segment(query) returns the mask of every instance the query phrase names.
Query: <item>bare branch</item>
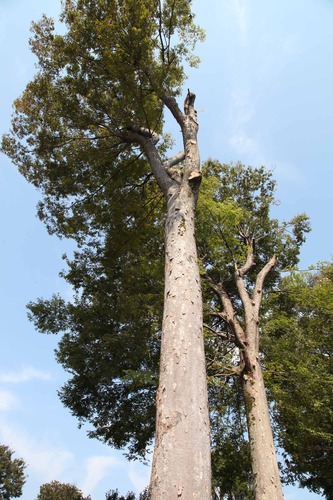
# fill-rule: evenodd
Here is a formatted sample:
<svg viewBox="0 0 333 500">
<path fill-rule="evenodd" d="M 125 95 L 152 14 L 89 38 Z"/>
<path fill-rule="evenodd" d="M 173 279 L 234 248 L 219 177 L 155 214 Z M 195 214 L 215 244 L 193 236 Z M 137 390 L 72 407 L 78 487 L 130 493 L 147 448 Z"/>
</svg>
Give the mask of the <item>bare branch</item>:
<svg viewBox="0 0 333 500">
<path fill-rule="evenodd" d="M 232 341 L 232 340 L 228 334 L 226 333 L 221 332 L 217 331 L 213 328 L 207 324 L 205 323 L 204 322 L 203 326 L 212 333 L 217 336 L 223 339 L 224 340 Z"/>
<path fill-rule="evenodd" d="M 143 128 L 135 126 L 130 126 L 120 133 L 120 137 L 126 142 L 139 145 L 149 161 L 152 171 L 161 190 L 166 199 L 168 198 L 171 189 L 177 187 L 178 185 L 169 175 L 164 167 L 163 163 L 156 147 L 156 143 L 158 142 L 158 135 L 155 133 Z"/>
<path fill-rule="evenodd" d="M 151 139 L 155 146 L 159 142 L 159 138 L 158 134 L 148 129 L 135 125 L 130 125 L 126 127 L 126 130 L 135 134 L 142 137 Z"/>
<path fill-rule="evenodd" d="M 173 96 L 163 95 L 162 94 L 161 98 L 166 107 L 169 109 L 172 114 L 179 125 L 180 125 L 182 129 L 183 131 L 184 123 L 185 119 L 184 121 L 185 116 L 180 109 L 176 100 Z"/>
<path fill-rule="evenodd" d="M 226 378 L 230 377 L 239 376 L 242 372 L 243 368 L 240 366 L 234 367 L 224 367 L 232 373 L 218 373 L 214 374 L 214 377 L 222 377 Z"/>
<path fill-rule="evenodd" d="M 185 159 L 185 153 L 184 151 L 180 151 L 179 153 L 165 161 L 163 163 L 164 168 L 167 169 L 176 165 L 181 162 Z"/>
<path fill-rule="evenodd" d="M 257 276 L 253 294 L 253 301 L 254 301 L 257 313 L 259 314 L 259 309 L 261 304 L 262 298 L 262 292 L 265 280 L 267 276 L 271 271 L 273 269 L 277 262 L 277 257 L 278 256 L 274 255 L 273 256 L 266 264 L 262 269 Z"/>
<path fill-rule="evenodd" d="M 219 298 L 223 309 L 223 313 L 216 313 L 213 315 L 217 315 L 226 322 L 227 322 L 231 329 L 235 337 L 235 343 L 240 349 L 245 349 L 245 335 L 244 331 L 242 327 L 237 319 L 235 311 L 232 303 L 222 283 L 215 284 L 212 279 L 205 272 L 204 277 L 210 286 L 212 288 Z"/>
<path fill-rule="evenodd" d="M 252 238 L 252 240 L 248 242 L 248 245 L 247 256 L 245 264 L 241 267 L 240 268 L 236 267 L 236 271 L 240 277 L 243 277 L 251 268 L 255 266 L 254 253 L 254 241 Z"/>
</svg>

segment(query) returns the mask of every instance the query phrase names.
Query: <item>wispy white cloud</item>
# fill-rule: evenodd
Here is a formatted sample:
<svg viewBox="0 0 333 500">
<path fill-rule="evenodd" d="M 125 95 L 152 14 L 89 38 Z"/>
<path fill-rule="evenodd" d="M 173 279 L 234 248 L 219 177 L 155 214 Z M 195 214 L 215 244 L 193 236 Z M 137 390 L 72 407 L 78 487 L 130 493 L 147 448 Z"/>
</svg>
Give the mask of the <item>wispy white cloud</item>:
<svg viewBox="0 0 333 500">
<path fill-rule="evenodd" d="M 106 476 L 107 476 L 111 469 L 116 467 L 120 465 L 120 462 L 115 457 L 107 456 L 94 456 L 89 458 L 86 462 L 86 468 L 85 479 L 82 487 L 83 491 L 92 493 L 96 487 L 101 480 Z"/>
<path fill-rule="evenodd" d="M 263 156 L 260 145 L 257 140 L 246 133 L 245 131 L 239 130 L 233 134 L 230 138 L 230 143 L 237 153 L 240 158 L 244 158 L 244 160 L 257 164 L 263 163 Z"/>
<path fill-rule="evenodd" d="M 2 389 L 0 389 L 0 411 L 8 411 L 17 408 L 18 404 L 18 400 L 17 399 L 13 394 L 6 390 Z"/>
<path fill-rule="evenodd" d="M 0 373 L 0 383 L 8 383 L 15 384 L 32 381 L 33 380 L 39 380 L 44 381 L 51 380 L 52 376 L 48 373 L 37 369 L 30 366 L 26 366 L 15 372 Z"/>
<path fill-rule="evenodd" d="M 230 97 L 230 102 L 232 123 L 233 127 L 238 127 L 243 124 L 249 123 L 254 116 L 256 111 L 256 99 L 252 92 L 250 91 L 249 87 L 243 88 L 237 87 L 232 90 Z"/>
<path fill-rule="evenodd" d="M 133 489 L 134 489 L 136 493 L 142 492 L 146 487 L 149 483 L 150 473 L 150 468 L 146 466 L 146 469 L 142 469 L 142 465 L 139 472 L 138 468 L 133 464 L 129 467 L 128 475 L 133 485 Z"/>
<path fill-rule="evenodd" d="M 248 31 L 248 10 L 249 4 L 248 0 L 231 0 L 230 4 L 232 8 L 236 21 L 240 36 L 240 40 L 243 45 L 247 45 Z"/>
<path fill-rule="evenodd" d="M 98 487 L 99 483 L 105 478 L 114 476 L 118 473 L 128 477 L 127 485 L 129 490 L 139 493 L 143 491 L 145 487 L 149 484 L 150 468 L 138 462 L 136 463 L 129 463 L 124 459 L 120 459 L 109 455 L 105 456 L 92 456 L 86 460 L 85 468 L 84 481 L 82 485 L 82 490 L 87 494 L 94 494 L 94 490 Z"/>
<path fill-rule="evenodd" d="M 29 434 L 21 428 L 10 423 L 2 418 L 0 428 L 0 440 L 10 446 L 16 453 L 27 461 L 28 465 L 28 472 L 34 473 L 39 477 L 40 483 L 48 482 L 54 479 L 63 477 L 71 466 L 74 466 L 74 455 L 66 450 L 57 447 L 49 443 L 41 442 Z"/>
</svg>

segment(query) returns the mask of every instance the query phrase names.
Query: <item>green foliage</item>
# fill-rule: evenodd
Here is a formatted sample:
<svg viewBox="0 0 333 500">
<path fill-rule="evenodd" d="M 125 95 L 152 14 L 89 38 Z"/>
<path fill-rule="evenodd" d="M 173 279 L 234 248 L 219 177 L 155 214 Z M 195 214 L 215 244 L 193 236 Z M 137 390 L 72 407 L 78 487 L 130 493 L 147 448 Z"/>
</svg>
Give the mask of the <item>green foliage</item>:
<svg viewBox="0 0 333 500">
<path fill-rule="evenodd" d="M 137 144 L 130 134 L 139 128 L 151 136 L 162 133 L 164 97 L 179 94 L 184 78 L 183 60 L 190 58 L 195 41 L 202 38 L 202 31 L 194 25 L 190 0 L 148 0 L 142 1 L 66 0 L 63 4 L 62 20 L 68 29 L 64 35 L 56 35 L 53 21 L 44 16 L 41 21 L 32 25 L 31 47 L 38 59 L 38 72 L 33 81 L 28 84 L 22 96 L 14 102 L 15 112 L 12 124 L 12 132 L 3 138 L 2 149 L 18 167 L 22 174 L 43 193 L 44 199 L 39 205 L 39 215 L 46 223 L 50 232 L 76 239 L 79 243 L 85 238 L 99 235 L 99 221 L 97 212 L 107 217 L 105 207 L 111 197 L 121 196 L 144 181 L 150 170 L 140 155 Z M 159 152 L 163 156 L 168 141 L 159 144 Z"/>
<path fill-rule="evenodd" d="M 114 490 L 110 490 L 106 495 L 106 500 L 136 500 L 136 495 L 132 492 L 128 492 L 125 497 L 119 493 L 118 489 Z M 148 489 L 147 487 L 144 491 L 139 494 L 138 500 L 147 500 L 148 498 Z"/>
<path fill-rule="evenodd" d="M 246 261 L 250 244 L 254 246 L 255 266 L 247 277 L 249 285 L 254 282 L 257 274 L 275 253 L 278 257 L 276 271 L 271 274 L 267 282 L 271 285 L 278 276 L 278 270 L 294 267 L 298 262 L 299 250 L 309 229 L 308 217 L 304 214 L 298 215 L 288 222 L 280 222 L 271 215 L 272 206 L 276 205 L 275 194 L 276 183 L 272 176 L 272 172 L 262 167 L 256 168 L 246 167 L 240 163 L 229 165 L 220 163 L 214 160 L 210 160 L 203 166 L 203 178 L 198 209 L 198 229 L 197 234 L 199 253 L 203 265 L 212 277 L 225 282 L 234 281 L 235 266 L 241 266 Z"/>
<path fill-rule="evenodd" d="M 90 496 L 84 497 L 81 491 L 74 485 L 66 483 L 62 483 L 57 481 L 52 481 L 52 482 L 44 484 L 40 486 L 40 490 L 36 500 L 91 500 Z"/>
<path fill-rule="evenodd" d="M 106 495 L 106 500 L 135 500 L 135 494 L 132 492 L 128 492 L 125 497 L 119 493 L 118 489 L 116 490 L 110 490 Z"/>
<path fill-rule="evenodd" d="M 178 94 L 184 75 L 181 59 L 190 56 L 190 46 L 184 46 L 184 40 L 195 42 L 200 33 L 195 27 L 190 11 L 191 1 L 161 2 L 150 1 L 136 2 L 128 0 L 121 2 L 66 1 L 62 18 L 68 29 L 64 36 L 55 35 L 52 21 L 45 18 L 33 25 L 32 48 L 39 60 L 39 72 L 16 104 L 16 113 L 13 123 L 13 136 L 4 139 L 3 146 L 29 181 L 42 190 L 44 197 L 39 206 L 39 215 L 46 223 L 50 232 L 75 239 L 80 247 L 72 259 L 66 258 L 68 270 L 64 275 L 77 294 L 73 303 L 66 303 L 60 296 L 30 304 L 31 317 L 40 331 L 50 333 L 65 332 L 57 352 L 57 358 L 73 376 L 59 394 L 63 402 L 81 422 L 88 420 L 95 428 L 89 433 L 119 448 L 129 444 L 129 455 L 142 455 L 153 433 L 155 413 L 154 404 L 158 368 L 160 317 L 162 306 L 163 205 L 147 161 L 142 158 L 136 145 L 127 142 L 121 133 L 130 127 L 141 126 L 153 132 L 160 132 L 163 120 L 163 94 Z M 162 155 L 166 145 L 161 145 L 159 149 Z"/>
<path fill-rule="evenodd" d="M 126 195 L 127 204 L 112 202 L 118 215 L 105 222 L 104 238 L 76 252 L 72 260 L 67 259 L 68 271 L 62 275 L 77 293 L 73 303 L 66 303 L 61 297 L 55 296 L 50 300 L 41 300 L 29 305 L 31 318 L 35 323 L 36 328 L 45 333 L 64 333 L 57 351 L 57 359 L 72 376 L 60 393 L 61 400 L 81 422 L 88 421 L 95 427 L 89 434 L 119 448 L 129 445 L 129 456 L 144 456 L 147 445 L 151 440 L 155 422 L 155 394 L 158 378 L 159 340 L 163 299 L 163 283 L 162 206 L 161 199 L 145 184 L 140 198 L 134 189 Z"/>
<path fill-rule="evenodd" d="M 213 489 L 217 498 L 238 499 L 250 500 L 254 498 L 254 493 L 252 488 L 253 480 L 251 466 L 249 446 L 246 436 L 246 422 L 244 405 L 241 390 L 240 378 L 223 378 L 218 380 L 210 379 L 209 395 L 211 412 L 210 416 L 211 422 L 212 450 Z"/>
<path fill-rule="evenodd" d="M 7 445 L 0 445 L 0 500 L 9 500 L 12 498 L 20 497 L 22 494 L 22 489 L 26 479 L 24 472 L 26 465 L 24 459 L 12 458 L 13 452 Z"/>
<path fill-rule="evenodd" d="M 278 283 L 281 269 L 291 268 L 297 264 L 300 248 L 309 229 L 308 217 L 304 214 L 294 217 L 289 223 L 281 223 L 270 214 L 274 202 L 275 182 L 270 171 L 260 168 L 245 167 L 239 163 L 229 166 L 210 160 L 203 167 L 204 174 L 198 207 L 197 240 L 204 284 L 206 335 L 206 349 L 210 382 L 210 398 L 214 393 L 214 400 L 212 404 L 213 462 L 214 476 L 223 478 L 215 485 L 222 494 L 237 498 L 253 498 L 254 492 L 251 487 L 250 457 L 246 430 L 244 405 L 239 398 L 234 400 L 236 387 L 240 391 L 240 381 L 220 383 L 222 379 L 230 380 L 234 377 L 242 377 L 248 367 L 246 350 L 250 349 L 255 352 L 254 338 L 248 334 L 245 309 L 248 304 L 253 304 L 261 297 L 263 285 L 270 289 Z M 273 270 L 269 266 L 262 283 L 257 287 L 259 276 L 264 276 L 263 269 L 276 256 L 278 261 Z M 232 397 L 225 397 L 233 386 Z M 256 286 L 256 297 L 252 297 Z M 240 470 L 234 472 L 241 463 Z"/>
<path fill-rule="evenodd" d="M 91 234 L 86 245 L 77 251 L 72 260 L 67 259 L 68 271 L 62 274 L 76 292 L 75 301 L 68 303 L 58 296 L 30 304 L 31 319 L 35 322 L 36 328 L 45 333 L 64 333 L 57 351 L 57 359 L 72 376 L 60 393 L 61 400 L 81 422 L 89 422 L 94 428 L 88 433 L 118 448 L 129 447 L 128 457 L 144 457 L 155 429 L 155 398 L 158 374 L 159 342 L 163 293 L 163 203 L 156 190 L 156 186 L 149 176 L 138 187 L 124 191 L 123 197 L 110 194 L 110 205 L 105 202 L 93 215 L 99 231 L 98 237 Z M 245 258 L 247 247 L 237 231 L 248 224 L 258 239 L 259 258 L 258 267 L 268 259 L 279 236 L 284 237 L 283 230 L 276 229 L 277 233 L 260 239 L 260 224 L 265 224 L 266 230 L 280 228 L 277 221 L 269 222 L 269 207 L 272 202 L 275 184 L 270 173 L 262 169 L 252 169 L 238 165 L 229 167 L 210 160 L 203 168 L 205 174 L 198 209 L 198 241 L 202 264 L 212 276 L 224 277 L 232 297 L 237 298 L 233 279 L 234 267 L 232 260 L 237 251 L 240 258 Z M 211 307 L 217 307 L 214 297 L 204 283 L 206 306 L 206 321 L 215 329 L 219 329 L 222 335 L 206 334 L 206 346 L 213 442 L 213 462 L 215 485 L 221 491 L 252 495 L 247 484 L 251 476 L 248 447 L 245 434 L 245 417 L 239 395 L 234 399 L 237 383 L 231 381 L 236 359 L 234 341 L 226 325 L 217 318 L 211 321 Z M 294 265 L 298 250 L 295 237 L 282 255 L 291 255 L 290 265 Z M 103 196 L 99 191 L 94 197 L 94 203 Z M 225 374 L 230 382 L 221 384 Z M 270 286 L 278 279 L 276 274 Z M 89 198 L 83 205 L 91 203 Z"/>
<path fill-rule="evenodd" d="M 333 484 L 331 471 L 333 466 L 333 362 L 332 336 L 333 324 L 333 265 L 329 263 L 320 264 L 320 272 L 295 273 L 283 279 L 279 286 L 279 291 L 268 298 L 270 312 L 264 327 L 263 347 L 267 382 L 274 404 L 274 414 L 280 445 L 285 451 L 287 481 L 300 481 L 301 486 L 306 487 L 315 492 L 321 492 L 328 498 L 333 498 Z"/>
</svg>

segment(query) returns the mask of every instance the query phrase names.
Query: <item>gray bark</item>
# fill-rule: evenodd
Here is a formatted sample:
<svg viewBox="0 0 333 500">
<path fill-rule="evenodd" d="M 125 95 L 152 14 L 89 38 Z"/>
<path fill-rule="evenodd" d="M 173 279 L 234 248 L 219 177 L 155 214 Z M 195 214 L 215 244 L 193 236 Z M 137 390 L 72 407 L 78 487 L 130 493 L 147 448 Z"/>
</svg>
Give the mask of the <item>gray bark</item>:
<svg viewBox="0 0 333 500">
<path fill-rule="evenodd" d="M 258 274 L 252 297 L 247 292 L 243 276 L 255 265 L 252 248 L 250 247 L 246 264 L 236 271 L 236 283 L 244 307 L 245 317 L 245 348 L 242 354 L 244 365 L 242 376 L 243 391 L 246 408 L 252 467 L 254 478 L 254 488 L 256 500 L 279 500 L 284 499 L 279 473 L 270 419 L 269 410 L 259 356 L 259 314 L 262 297 L 262 290 L 266 276 L 276 263 L 276 255 L 271 259 Z"/>
<path fill-rule="evenodd" d="M 194 108 L 194 95 L 189 93 L 185 102 L 185 112 L 181 112 L 174 98 L 165 97 L 165 102 L 181 127 L 185 150 L 162 164 L 157 157 L 153 142 L 145 143 L 144 149 L 154 171 L 159 171 L 162 167 L 168 176 L 159 172 L 157 178 L 167 201 L 167 213 L 165 231 L 165 290 L 162 335 L 159 385 L 156 403 L 157 407 L 156 437 L 150 487 L 150 496 L 151 500 L 174 499 L 194 499 L 207 500 L 211 498 L 211 477 L 208 402 L 202 322 L 202 296 L 195 238 L 194 220 L 198 191 L 201 177 L 199 153 L 197 143 L 197 123 Z M 170 170 L 177 162 L 184 160 L 183 171 Z"/>
<path fill-rule="evenodd" d="M 254 478 L 254 490 L 256 500 L 282 500 L 283 496 L 269 414 L 269 410 L 259 356 L 259 315 L 262 298 L 262 291 L 265 279 L 276 263 L 276 256 L 273 256 L 258 274 L 252 296 L 248 293 L 244 278 L 246 274 L 255 264 L 252 244 L 249 240 L 247 258 L 245 264 L 241 267 L 236 266 L 235 277 L 238 293 L 243 305 L 245 316 L 245 324 L 241 325 L 231 301 L 222 282 L 217 284 L 206 274 L 205 278 L 220 299 L 222 312 L 217 315 L 229 325 L 236 345 L 240 351 L 241 361 L 237 371 L 241 376 L 245 403 L 249 437 L 252 467 Z"/>
<path fill-rule="evenodd" d="M 166 268 L 165 297 L 159 387 L 157 398 L 157 416 L 156 437 L 151 484 L 151 500 L 164 499 L 189 499 L 196 498 L 202 500 L 211 498 L 209 423 L 203 338 L 202 331 L 202 305 L 200 279 L 198 270 L 194 232 L 194 198 L 191 189 L 184 186 L 178 195 L 170 200 L 166 225 Z"/>
<path fill-rule="evenodd" d="M 283 494 L 279 474 L 272 432 L 268 406 L 262 373 L 259 361 L 255 355 L 251 360 L 252 368 L 252 374 L 243 374 L 242 383 L 246 408 L 248 428 L 254 484 L 255 498 L 258 500 L 279 500 L 283 499 Z"/>
</svg>

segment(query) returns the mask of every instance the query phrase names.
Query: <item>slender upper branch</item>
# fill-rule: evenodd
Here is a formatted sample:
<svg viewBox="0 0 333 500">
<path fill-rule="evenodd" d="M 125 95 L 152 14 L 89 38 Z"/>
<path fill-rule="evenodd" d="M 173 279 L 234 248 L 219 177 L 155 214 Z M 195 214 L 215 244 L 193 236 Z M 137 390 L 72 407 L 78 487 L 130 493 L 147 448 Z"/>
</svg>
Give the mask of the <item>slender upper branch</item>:
<svg viewBox="0 0 333 500">
<path fill-rule="evenodd" d="M 229 296 L 224 287 L 222 283 L 215 284 L 212 279 L 205 272 L 204 276 L 206 280 L 210 286 L 220 299 L 221 304 L 223 308 L 223 316 L 220 316 L 224 321 L 228 323 L 235 337 L 237 346 L 243 349 L 245 348 L 244 342 L 245 340 L 245 335 L 242 327 L 237 319 L 235 311 L 232 303 Z"/>
<path fill-rule="evenodd" d="M 245 264 L 241 267 L 239 267 L 235 263 L 235 275 L 236 285 L 242 302 L 244 307 L 245 314 L 249 313 L 248 312 L 248 308 L 250 297 L 245 284 L 244 277 L 248 272 L 255 264 L 254 253 L 254 240 L 248 240 L 247 243 L 248 244 L 247 249 L 247 255 Z"/>
<path fill-rule="evenodd" d="M 245 263 L 242 267 L 238 268 L 237 267 L 237 272 L 242 278 L 255 264 L 253 239 L 248 245 L 246 262 Z"/>
<path fill-rule="evenodd" d="M 277 263 L 277 257 L 278 256 L 274 255 L 273 256 L 266 264 L 262 269 L 257 276 L 253 295 L 253 300 L 255 304 L 258 314 L 261 303 L 262 299 L 262 291 L 264 284 L 265 280 L 267 276 Z"/>
<path fill-rule="evenodd" d="M 142 148 L 151 166 L 153 172 L 155 176 L 156 180 L 166 199 L 167 199 L 171 189 L 179 185 L 169 176 L 169 175 L 162 162 L 155 145 L 153 142 L 148 140 L 142 143 Z"/>
<path fill-rule="evenodd" d="M 223 332 L 217 331 L 209 325 L 205 323 L 203 323 L 203 326 L 207 329 L 212 333 L 217 336 L 224 339 L 222 340 L 226 340 L 231 341 L 234 339 L 231 339 L 229 334 Z"/>
<path fill-rule="evenodd" d="M 169 96 L 164 94 L 161 98 L 166 107 L 168 108 L 176 120 L 183 130 L 184 122 L 185 115 L 184 114 L 179 107 L 177 102 L 176 100 L 173 96 Z"/>
<path fill-rule="evenodd" d="M 174 166 L 181 162 L 185 159 L 185 152 L 183 151 L 181 151 L 174 156 L 163 162 L 163 165 L 166 169 Z"/>
<path fill-rule="evenodd" d="M 156 146 L 158 139 L 158 135 L 143 128 L 136 126 L 130 126 L 125 130 L 121 131 L 119 135 L 126 142 L 139 145 L 149 161 L 152 171 L 161 190 L 166 198 L 167 198 L 171 188 L 177 186 L 176 182 L 170 177 L 161 159 Z"/>
<path fill-rule="evenodd" d="M 235 279 L 238 292 L 243 305 L 245 314 L 247 313 L 248 309 L 248 303 L 249 305 L 250 297 L 248 291 L 247 291 L 243 276 L 236 267 L 235 275 Z"/>
</svg>

